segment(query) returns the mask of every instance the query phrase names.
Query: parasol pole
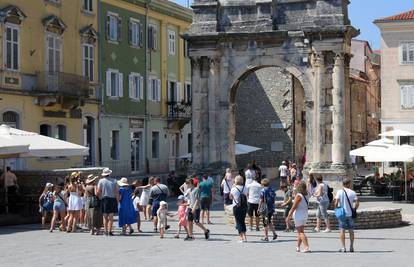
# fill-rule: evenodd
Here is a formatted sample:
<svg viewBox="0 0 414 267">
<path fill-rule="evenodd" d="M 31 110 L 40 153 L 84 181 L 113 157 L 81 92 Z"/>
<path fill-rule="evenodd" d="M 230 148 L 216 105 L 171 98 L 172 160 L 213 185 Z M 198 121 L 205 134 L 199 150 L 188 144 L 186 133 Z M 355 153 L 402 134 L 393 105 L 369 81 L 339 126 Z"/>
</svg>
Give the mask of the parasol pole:
<svg viewBox="0 0 414 267">
<path fill-rule="evenodd" d="M 7 171 L 6 160 L 7 159 L 3 158 L 3 174 L 4 178 L 3 181 L 4 185 L 4 189 L 5 195 L 4 194 L 5 206 L 5 211 L 7 215 L 9 213 L 8 198 L 8 192 L 6 184 L 6 173 Z"/>
<path fill-rule="evenodd" d="M 407 164 L 408 163 L 404 162 L 404 166 L 405 180 L 405 201 L 408 202 L 408 197 L 407 182 L 407 177 L 408 179 L 407 170 Z"/>
</svg>

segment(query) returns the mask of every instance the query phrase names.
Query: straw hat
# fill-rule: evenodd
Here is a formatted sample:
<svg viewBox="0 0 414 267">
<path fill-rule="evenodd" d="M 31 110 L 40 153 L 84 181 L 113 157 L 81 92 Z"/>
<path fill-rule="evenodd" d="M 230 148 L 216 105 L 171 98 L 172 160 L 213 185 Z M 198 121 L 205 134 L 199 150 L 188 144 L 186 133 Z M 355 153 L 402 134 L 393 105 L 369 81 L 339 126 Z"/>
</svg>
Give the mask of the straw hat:
<svg viewBox="0 0 414 267">
<path fill-rule="evenodd" d="M 48 182 L 48 184 L 47 182 L 45 187 L 47 188 L 50 188 L 54 186 L 53 184 Z"/>
<path fill-rule="evenodd" d="M 122 178 L 117 182 L 119 186 L 129 186 L 129 184 L 127 178 L 124 177 Z"/>
<path fill-rule="evenodd" d="M 76 172 L 72 172 L 70 176 L 73 177 L 78 177 L 79 175 L 79 173 L 75 171 Z"/>
<path fill-rule="evenodd" d="M 89 175 L 85 182 L 85 184 L 90 184 L 94 182 L 94 180 L 95 182 L 97 178 L 98 180 L 98 176 L 94 176 L 94 178 L 92 173 L 91 175 Z"/>
<path fill-rule="evenodd" d="M 167 205 L 167 202 L 163 201 L 161 201 L 160 204 L 160 206 L 165 205 Z"/>
<path fill-rule="evenodd" d="M 104 168 L 102 172 L 101 176 L 108 176 L 112 174 L 112 171 L 108 168 Z"/>
</svg>

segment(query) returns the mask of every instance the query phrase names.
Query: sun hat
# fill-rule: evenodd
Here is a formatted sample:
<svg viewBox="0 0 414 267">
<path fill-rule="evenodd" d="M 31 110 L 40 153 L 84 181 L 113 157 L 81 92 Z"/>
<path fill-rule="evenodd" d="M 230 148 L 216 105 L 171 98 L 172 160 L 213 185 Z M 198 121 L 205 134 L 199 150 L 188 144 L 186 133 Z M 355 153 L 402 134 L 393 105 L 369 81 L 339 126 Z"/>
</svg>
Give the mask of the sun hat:
<svg viewBox="0 0 414 267">
<path fill-rule="evenodd" d="M 184 195 L 179 195 L 177 199 L 180 200 L 185 200 L 185 199 Z"/>
<path fill-rule="evenodd" d="M 48 182 L 48 184 L 47 182 L 45 187 L 48 188 L 55 186 L 53 184 Z"/>
<path fill-rule="evenodd" d="M 163 201 L 160 202 L 161 207 L 163 205 L 167 205 L 167 202 Z"/>
<path fill-rule="evenodd" d="M 117 182 L 119 186 L 129 186 L 128 179 L 124 177 L 123 177 Z"/>
<path fill-rule="evenodd" d="M 91 175 L 89 175 L 85 182 L 85 184 L 90 184 L 94 182 L 94 180 L 95 182 L 97 178 L 98 180 L 98 176 L 94 176 L 94 178 L 92 173 Z"/>
<path fill-rule="evenodd" d="M 112 174 L 112 171 L 108 168 L 104 168 L 102 172 L 101 176 L 108 176 Z"/>
</svg>

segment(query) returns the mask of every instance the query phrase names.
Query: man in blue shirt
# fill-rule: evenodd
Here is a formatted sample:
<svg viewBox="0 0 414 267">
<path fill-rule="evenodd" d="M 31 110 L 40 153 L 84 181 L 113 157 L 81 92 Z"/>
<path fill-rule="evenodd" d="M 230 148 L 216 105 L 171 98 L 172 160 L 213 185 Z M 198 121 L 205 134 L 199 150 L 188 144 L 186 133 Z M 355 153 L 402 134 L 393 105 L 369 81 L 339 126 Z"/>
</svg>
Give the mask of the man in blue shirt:
<svg viewBox="0 0 414 267">
<path fill-rule="evenodd" d="M 201 216 L 201 220 L 203 225 L 204 223 L 204 218 L 206 214 L 208 224 L 211 224 L 210 217 L 210 210 L 212 202 L 213 188 L 213 181 L 209 180 L 207 175 L 203 175 L 202 180 L 202 181 L 199 185 L 200 194 L 200 198 Z"/>
<path fill-rule="evenodd" d="M 261 215 L 263 220 L 264 229 L 264 233 L 265 237 L 261 240 L 264 241 L 269 241 L 268 235 L 269 227 L 273 234 L 273 240 L 277 240 L 277 235 L 275 229 L 272 222 L 272 218 L 274 214 L 275 206 L 274 204 L 275 200 L 275 195 L 276 197 L 274 190 L 270 187 L 270 183 L 268 179 L 264 179 L 260 182 L 263 188 L 261 192 L 259 207 L 259 211 L 261 211 Z"/>
</svg>

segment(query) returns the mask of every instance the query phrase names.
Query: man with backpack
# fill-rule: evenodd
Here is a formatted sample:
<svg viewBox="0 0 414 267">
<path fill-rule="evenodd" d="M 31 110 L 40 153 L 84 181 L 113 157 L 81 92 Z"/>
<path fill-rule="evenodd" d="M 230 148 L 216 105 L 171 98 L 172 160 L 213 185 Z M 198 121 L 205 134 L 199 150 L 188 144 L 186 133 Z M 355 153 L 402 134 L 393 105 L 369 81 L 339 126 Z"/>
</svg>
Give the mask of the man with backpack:
<svg viewBox="0 0 414 267">
<path fill-rule="evenodd" d="M 201 229 L 203 230 L 205 237 L 205 239 L 209 239 L 210 234 L 210 230 L 204 227 L 204 226 L 200 221 L 201 203 L 200 196 L 200 192 L 199 188 L 195 186 L 194 180 L 191 178 L 187 180 L 187 181 L 189 185 L 188 210 L 187 208 L 188 231 L 188 235 L 185 239 L 186 241 L 190 241 L 194 239 L 193 231 L 194 223 Z"/>
<path fill-rule="evenodd" d="M 246 227 L 245 220 L 248 206 L 247 201 L 247 194 L 248 190 L 243 184 L 243 177 L 239 175 L 235 177 L 235 184 L 231 190 L 230 197 L 233 201 L 233 212 L 235 219 L 236 224 L 236 228 L 238 231 L 240 238 L 239 242 L 247 242 L 246 233 Z"/>
<path fill-rule="evenodd" d="M 270 183 L 268 179 L 264 179 L 260 182 L 263 188 L 261 191 L 260 198 L 259 210 L 263 220 L 264 230 L 264 237 L 261 241 L 269 241 L 268 234 L 269 228 L 273 233 L 273 240 L 277 240 L 277 235 L 272 220 L 274 213 L 275 207 L 274 202 L 275 204 L 275 197 L 276 195 L 274 191 L 270 186 Z"/>
<path fill-rule="evenodd" d="M 335 207 L 340 207 L 344 209 L 345 213 L 345 217 L 337 220 L 339 221 L 340 239 L 342 247 L 338 252 L 346 252 L 345 239 L 345 231 L 348 230 L 350 237 L 350 247 L 349 251 L 354 253 L 354 238 L 355 240 L 354 231 L 354 218 L 356 218 L 356 211 L 359 206 L 359 201 L 357 197 L 356 192 L 351 189 L 351 180 L 347 179 L 343 179 L 343 189 L 338 191 L 335 198 Z"/>
<path fill-rule="evenodd" d="M 150 192 L 150 198 L 153 199 L 152 208 L 152 213 L 154 226 L 154 230 L 156 233 L 157 229 L 157 225 L 158 223 L 157 216 L 157 212 L 160 207 L 160 202 L 162 201 L 166 201 L 169 194 L 169 190 L 167 186 L 163 184 L 161 184 L 161 179 L 158 177 L 154 179 L 155 185 L 151 187 Z"/>
</svg>

